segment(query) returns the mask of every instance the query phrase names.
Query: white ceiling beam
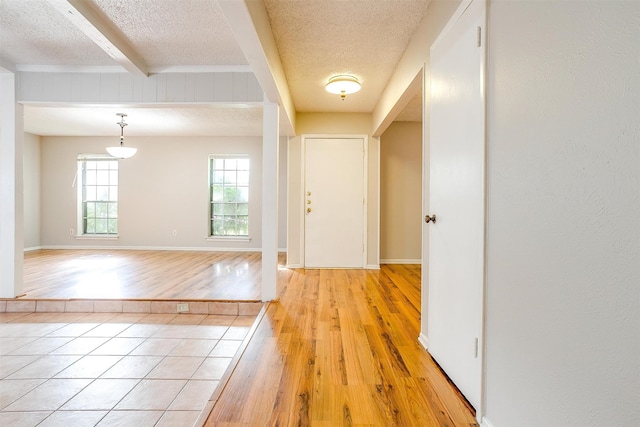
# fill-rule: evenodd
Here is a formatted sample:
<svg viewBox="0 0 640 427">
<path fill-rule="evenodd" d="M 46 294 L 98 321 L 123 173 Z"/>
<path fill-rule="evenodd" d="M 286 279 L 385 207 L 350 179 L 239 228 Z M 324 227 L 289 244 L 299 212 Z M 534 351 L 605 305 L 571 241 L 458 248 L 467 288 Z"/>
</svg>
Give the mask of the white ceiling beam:
<svg viewBox="0 0 640 427">
<path fill-rule="evenodd" d="M 140 56 L 122 35 L 119 30 L 112 25 L 101 12 L 92 7 L 90 3 L 84 0 L 49 0 L 47 1 L 69 19 L 72 23 L 126 70 L 134 75 L 147 77 L 149 74 L 148 68 Z"/>
<path fill-rule="evenodd" d="M 281 129 L 286 136 L 295 136 L 295 109 L 273 34 L 263 1 L 245 0 L 218 0 L 219 6 L 262 89 L 268 101 L 279 104 L 283 113 L 280 117 Z"/>
</svg>

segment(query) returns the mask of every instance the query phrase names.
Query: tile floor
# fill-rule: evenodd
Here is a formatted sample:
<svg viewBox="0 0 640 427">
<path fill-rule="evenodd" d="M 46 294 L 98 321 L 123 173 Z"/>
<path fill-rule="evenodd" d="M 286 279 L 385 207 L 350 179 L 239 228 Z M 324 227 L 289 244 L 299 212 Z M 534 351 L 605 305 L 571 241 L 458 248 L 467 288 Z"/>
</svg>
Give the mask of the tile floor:
<svg viewBox="0 0 640 427">
<path fill-rule="evenodd" d="M 0 313 L 0 426 L 24 427 L 37 426 L 136 426 L 193 426 L 210 398 L 253 323 L 255 316 L 239 316 L 176 314 L 45 313 Z"/>
</svg>

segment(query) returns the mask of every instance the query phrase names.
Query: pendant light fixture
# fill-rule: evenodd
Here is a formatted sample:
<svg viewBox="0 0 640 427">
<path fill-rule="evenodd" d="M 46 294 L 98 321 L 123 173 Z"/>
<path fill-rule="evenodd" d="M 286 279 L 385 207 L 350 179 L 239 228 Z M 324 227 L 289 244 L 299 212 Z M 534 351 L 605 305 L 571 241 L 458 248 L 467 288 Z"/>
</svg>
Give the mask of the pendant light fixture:
<svg viewBox="0 0 640 427">
<path fill-rule="evenodd" d="M 351 75 L 338 75 L 331 77 L 325 87 L 328 92 L 335 94 L 339 94 L 343 102 L 346 96 L 346 95 L 357 92 L 361 89 L 361 85 L 356 77 Z"/>
<path fill-rule="evenodd" d="M 130 147 L 126 147 L 123 145 L 124 141 L 123 131 L 124 127 L 128 125 L 123 119 L 128 115 L 124 113 L 116 113 L 117 116 L 120 116 L 120 121 L 116 123 L 121 126 L 120 145 L 116 146 L 111 146 L 106 148 L 107 152 L 112 156 L 116 158 L 123 159 L 129 158 L 136 154 L 138 148 Z"/>
</svg>

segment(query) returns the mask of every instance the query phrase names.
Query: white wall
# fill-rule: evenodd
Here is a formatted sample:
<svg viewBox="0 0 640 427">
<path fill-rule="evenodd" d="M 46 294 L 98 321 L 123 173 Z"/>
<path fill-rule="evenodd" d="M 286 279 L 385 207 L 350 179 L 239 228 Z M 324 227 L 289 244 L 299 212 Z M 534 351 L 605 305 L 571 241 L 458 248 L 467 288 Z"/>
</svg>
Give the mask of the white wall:
<svg viewBox="0 0 640 427">
<path fill-rule="evenodd" d="M 132 158 L 120 161 L 119 192 L 119 239 L 114 241 L 76 239 L 69 231 L 77 228 L 76 209 L 77 203 L 76 188 L 72 186 L 76 171 L 76 158 L 79 153 L 104 153 L 104 148 L 115 141 L 109 137 L 42 137 L 42 216 L 41 223 L 42 247 L 103 247 L 170 248 L 259 250 L 261 246 L 262 230 L 261 213 L 262 137 L 128 137 L 125 144 L 137 147 L 139 152 Z M 208 154 L 242 154 L 249 154 L 251 161 L 249 223 L 251 242 L 207 241 L 208 225 Z M 280 230 L 279 243 L 285 245 L 286 230 Z M 282 212 L 286 206 L 286 192 L 281 197 Z M 286 180 L 286 168 L 281 168 L 281 179 Z M 286 144 L 285 138 L 280 144 Z"/>
<path fill-rule="evenodd" d="M 640 426 L 640 63 L 640 1 L 494 1 L 489 4 L 488 23 L 488 275 L 486 321 L 486 419 L 495 427 L 530 426 Z"/>
<path fill-rule="evenodd" d="M 40 233 L 40 217 L 41 209 L 40 205 L 41 189 L 41 164 L 40 157 L 41 153 L 40 146 L 40 136 L 28 133 L 24 133 L 24 144 L 23 149 L 24 163 L 23 167 L 24 179 L 24 246 L 25 250 L 38 248 L 41 246 Z"/>
<path fill-rule="evenodd" d="M 393 122 L 382 135 L 380 141 L 380 249 L 381 263 L 421 263 L 422 227 L 422 122 Z"/>
</svg>

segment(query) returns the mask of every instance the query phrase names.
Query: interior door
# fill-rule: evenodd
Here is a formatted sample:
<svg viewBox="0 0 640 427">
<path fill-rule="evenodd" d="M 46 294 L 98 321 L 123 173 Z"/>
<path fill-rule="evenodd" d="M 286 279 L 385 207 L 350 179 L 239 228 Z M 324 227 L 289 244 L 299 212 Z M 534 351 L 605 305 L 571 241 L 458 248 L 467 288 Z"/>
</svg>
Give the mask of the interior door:
<svg viewBox="0 0 640 427">
<path fill-rule="evenodd" d="M 430 115 L 430 215 L 437 218 L 429 223 L 429 271 L 427 327 L 428 350 L 473 406 L 480 412 L 482 381 L 482 350 L 484 275 L 485 204 L 485 140 L 483 80 L 484 50 L 480 29 L 484 28 L 485 4 L 482 0 L 465 1 L 431 48 L 430 67 L 431 110 Z"/>
<path fill-rule="evenodd" d="M 304 265 L 308 268 L 364 268 L 364 138 L 304 138 L 305 159 L 304 232 Z"/>
</svg>

